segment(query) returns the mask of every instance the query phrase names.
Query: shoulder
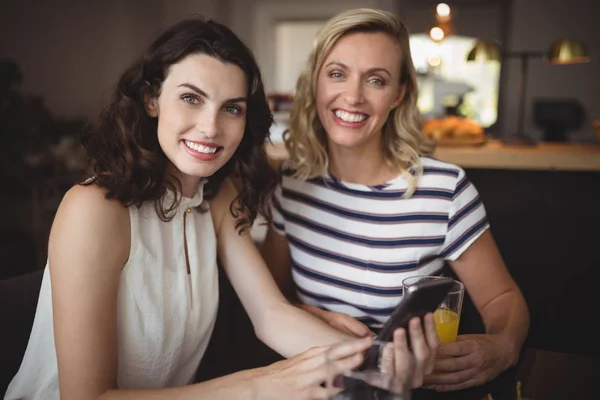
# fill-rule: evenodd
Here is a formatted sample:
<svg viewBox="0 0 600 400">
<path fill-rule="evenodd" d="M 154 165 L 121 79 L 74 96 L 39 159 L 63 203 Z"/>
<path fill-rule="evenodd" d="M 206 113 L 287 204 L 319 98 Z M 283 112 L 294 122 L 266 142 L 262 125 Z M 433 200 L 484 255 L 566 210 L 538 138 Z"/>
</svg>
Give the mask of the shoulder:
<svg viewBox="0 0 600 400">
<path fill-rule="evenodd" d="M 460 166 L 440 160 L 435 158 L 425 156 L 420 158 L 422 165 L 424 170 L 433 171 L 441 173 L 445 173 L 448 175 L 457 177 L 463 175 L 464 175 L 464 170 Z"/>
<path fill-rule="evenodd" d="M 462 181 L 466 179 L 466 175 L 464 169 L 454 164 L 429 157 L 421 157 L 421 164 L 423 168 L 421 179 L 419 181 L 419 186 L 432 187 L 437 187 L 445 189 L 453 189 Z"/>
<path fill-rule="evenodd" d="M 222 182 L 220 187 L 216 195 L 210 202 L 211 207 L 218 207 L 227 204 L 227 208 L 231 202 L 238 196 L 238 192 L 233 181 L 229 178 L 225 178 Z"/>
<path fill-rule="evenodd" d="M 307 177 L 305 178 L 297 176 L 298 170 L 292 163 L 291 160 L 287 160 L 282 163 L 278 171 L 278 186 L 283 188 L 288 187 L 293 187 L 296 189 L 311 187 L 313 184 L 321 182 L 324 176 L 320 175 L 313 177 Z"/>
<path fill-rule="evenodd" d="M 238 192 L 233 182 L 230 178 L 225 178 L 222 182 L 216 196 L 209 201 L 210 209 L 211 214 L 216 231 L 218 232 L 224 218 L 228 215 L 230 215 L 230 207 L 237 197 L 238 196 Z"/>
<path fill-rule="evenodd" d="M 128 254 L 130 233 L 128 209 L 115 199 L 107 199 L 105 190 L 95 185 L 76 185 L 65 194 L 56 214 L 51 233 L 51 242 L 56 243 L 66 240 L 75 243 L 80 243 L 84 241 L 91 241 L 99 247 L 106 249 L 122 250 Z"/>
<path fill-rule="evenodd" d="M 71 214 L 81 216 L 85 215 L 89 217 L 85 219 L 103 219 L 108 218 L 112 220 L 115 219 L 121 220 L 122 219 L 128 220 L 128 209 L 115 199 L 107 199 L 105 190 L 95 185 L 75 185 L 64 196 L 59 208 L 59 212 L 68 212 Z"/>
</svg>

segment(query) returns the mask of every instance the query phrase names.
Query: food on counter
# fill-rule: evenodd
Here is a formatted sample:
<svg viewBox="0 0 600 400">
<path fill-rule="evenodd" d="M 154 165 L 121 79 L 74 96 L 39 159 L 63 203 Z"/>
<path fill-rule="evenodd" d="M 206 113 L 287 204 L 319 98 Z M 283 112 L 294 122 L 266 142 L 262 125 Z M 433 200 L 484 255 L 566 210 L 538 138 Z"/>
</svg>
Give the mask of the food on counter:
<svg viewBox="0 0 600 400">
<path fill-rule="evenodd" d="M 440 119 L 430 119 L 425 122 L 423 128 L 424 133 L 438 141 L 443 140 L 454 140 L 461 141 L 480 140 L 484 138 L 484 131 L 482 127 L 474 121 L 456 116 L 448 116 Z"/>
</svg>

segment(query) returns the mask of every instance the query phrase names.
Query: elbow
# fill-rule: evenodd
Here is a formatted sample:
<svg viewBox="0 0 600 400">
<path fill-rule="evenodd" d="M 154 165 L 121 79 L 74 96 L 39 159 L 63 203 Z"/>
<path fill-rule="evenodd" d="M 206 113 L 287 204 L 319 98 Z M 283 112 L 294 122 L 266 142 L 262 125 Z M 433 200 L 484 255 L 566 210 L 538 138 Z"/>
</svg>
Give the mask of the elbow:
<svg viewBox="0 0 600 400">
<path fill-rule="evenodd" d="M 261 328 L 255 326 L 254 328 L 254 332 L 257 338 L 263 343 L 267 345 L 268 345 L 269 340 L 268 339 L 267 329 Z"/>
<path fill-rule="evenodd" d="M 253 326 L 255 336 L 264 344 L 270 348 L 275 350 L 277 346 L 277 341 L 275 336 L 279 330 L 272 327 L 270 328 L 264 324 L 262 324 Z"/>
<path fill-rule="evenodd" d="M 257 338 L 266 345 L 272 348 L 276 344 L 278 333 L 282 331 L 278 325 L 285 320 L 285 315 L 291 311 L 285 309 L 289 303 L 282 299 L 282 301 L 263 308 L 259 317 L 252 320 L 253 329 Z"/>
<path fill-rule="evenodd" d="M 267 306 L 262 308 L 259 312 L 249 314 L 252 325 L 253 331 L 256 337 L 262 342 L 268 345 L 269 332 L 273 328 L 269 329 L 269 325 L 273 323 L 275 316 L 272 307 Z"/>
</svg>

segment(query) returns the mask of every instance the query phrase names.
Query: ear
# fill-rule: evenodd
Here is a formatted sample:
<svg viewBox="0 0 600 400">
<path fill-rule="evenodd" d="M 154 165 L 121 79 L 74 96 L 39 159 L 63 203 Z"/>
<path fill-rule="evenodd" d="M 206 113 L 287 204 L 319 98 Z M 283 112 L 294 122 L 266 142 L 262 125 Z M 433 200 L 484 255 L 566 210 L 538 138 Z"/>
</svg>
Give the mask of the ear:
<svg viewBox="0 0 600 400">
<path fill-rule="evenodd" d="M 144 95 L 144 100 L 145 108 L 147 113 L 150 117 L 154 118 L 158 117 L 159 112 L 158 107 L 158 102 L 156 97 L 151 97 L 147 95 L 145 97 Z"/>
<path fill-rule="evenodd" d="M 404 84 L 400 86 L 396 97 L 393 103 L 391 108 L 392 110 L 397 107 L 399 106 L 399 105 L 402 101 L 405 95 L 406 91 L 406 85 Z"/>
</svg>

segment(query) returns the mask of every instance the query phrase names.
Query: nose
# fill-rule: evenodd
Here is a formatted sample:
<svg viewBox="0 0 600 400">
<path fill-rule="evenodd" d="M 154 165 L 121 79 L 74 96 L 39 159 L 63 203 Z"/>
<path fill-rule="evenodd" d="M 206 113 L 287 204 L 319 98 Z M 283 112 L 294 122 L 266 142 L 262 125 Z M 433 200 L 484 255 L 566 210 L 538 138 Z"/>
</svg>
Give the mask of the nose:
<svg viewBox="0 0 600 400">
<path fill-rule="evenodd" d="M 361 104 L 364 100 L 363 87 L 361 79 L 354 78 L 347 80 L 345 89 L 344 93 L 344 97 L 346 101 L 349 105 L 354 105 Z"/>
<path fill-rule="evenodd" d="M 220 116 L 219 110 L 206 110 L 200 114 L 196 122 L 196 129 L 200 132 L 204 134 L 208 138 L 214 138 L 220 135 L 223 130 L 221 125 Z"/>
</svg>

